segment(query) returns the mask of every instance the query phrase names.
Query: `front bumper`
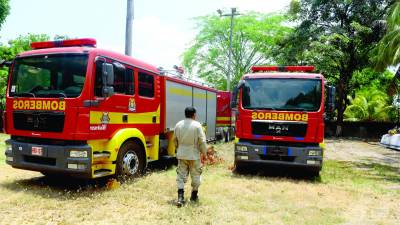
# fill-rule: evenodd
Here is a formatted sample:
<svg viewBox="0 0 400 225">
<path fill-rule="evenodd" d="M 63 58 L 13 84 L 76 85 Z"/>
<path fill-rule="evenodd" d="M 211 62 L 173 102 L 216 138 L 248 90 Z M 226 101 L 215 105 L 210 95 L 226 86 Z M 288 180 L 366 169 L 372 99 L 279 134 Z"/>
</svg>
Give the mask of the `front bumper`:
<svg viewBox="0 0 400 225">
<path fill-rule="evenodd" d="M 297 147 L 285 145 L 280 145 L 277 143 L 273 145 L 269 144 L 261 145 L 255 145 L 249 142 L 241 141 L 235 144 L 235 163 L 258 163 L 274 165 L 281 165 L 293 167 L 301 167 L 319 170 L 322 168 L 323 158 L 323 149 L 318 146 L 309 146 Z"/>
<path fill-rule="evenodd" d="M 65 146 L 59 145 L 34 144 L 30 143 L 21 142 L 10 139 L 6 141 L 6 149 L 5 153 L 6 157 L 6 163 L 15 168 L 23 169 L 48 173 L 61 173 L 70 175 L 75 177 L 88 178 L 92 178 L 92 170 L 91 166 L 92 158 L 91 147 L 88 145 L 69 145 Z M 87 157 L 81 158 L 76 158 L 70 157 L 70 150 L 87 152 Z M 33 151 L 33 149 L 39 149 L 40 154 L 39 156 L 37 151 Z"/>
</svg>

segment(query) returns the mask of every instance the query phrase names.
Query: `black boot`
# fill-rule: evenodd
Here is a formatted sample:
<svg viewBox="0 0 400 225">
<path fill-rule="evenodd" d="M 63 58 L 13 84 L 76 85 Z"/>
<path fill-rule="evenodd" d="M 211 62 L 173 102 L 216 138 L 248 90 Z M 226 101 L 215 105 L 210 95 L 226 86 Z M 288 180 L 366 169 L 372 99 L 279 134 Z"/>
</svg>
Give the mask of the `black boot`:
<svg viewBox="0 0 400 225">
<path fill-rule="evenodd" d="M 198 191 L 192 191 L 190 199 L 190 201 L 194 202 L 198 202 Z"/>
<path fill-rule="evenodd" d="M 184 189 L 178 189 L 178 199 L 176 204 L 179 208 L 180 207 L 184 204 Z"/>
</svg>

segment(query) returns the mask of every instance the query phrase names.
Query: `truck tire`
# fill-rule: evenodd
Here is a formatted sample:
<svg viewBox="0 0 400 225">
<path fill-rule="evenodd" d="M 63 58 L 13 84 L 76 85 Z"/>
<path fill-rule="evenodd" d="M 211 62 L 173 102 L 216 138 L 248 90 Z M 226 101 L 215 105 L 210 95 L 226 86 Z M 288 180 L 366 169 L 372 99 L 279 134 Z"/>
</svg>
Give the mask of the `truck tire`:
<svg viewBox="0 0 400 225">
<path fill-rule="evenodd" d="M 130 178 L 137 177 L 143 174 L 145 166 L 145 158 L 143 150 L 140 145 L 133 141 L 126 141 L 120 149 L 117 157 L 116 168 L 116 173 L 117 177 L 122 178 Z"/>
<path fill-rule="evenodd" d="M 235 159 L 234 164 L 233 173 L 236 174 L 243 174 L 245 171 L 245 165 L 242 165 L 244 164 L 237 162 Z"/>
<path fill-rule="evenodd" d="M 320 176 L 320 172 L 321 168 L 316 168 L 318 169 L 312 169 L 308 170 L 308 176 L 311 178 L 318 178 Z"/>
</svg>

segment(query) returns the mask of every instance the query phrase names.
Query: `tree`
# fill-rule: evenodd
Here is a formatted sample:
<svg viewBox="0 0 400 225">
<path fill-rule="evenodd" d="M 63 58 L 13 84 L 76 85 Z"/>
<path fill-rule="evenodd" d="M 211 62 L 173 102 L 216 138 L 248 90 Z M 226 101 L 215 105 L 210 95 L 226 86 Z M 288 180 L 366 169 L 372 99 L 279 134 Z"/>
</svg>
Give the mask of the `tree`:
<svg viewBox="0 0 400 225">
<path fill-rule="evenodd" d="M 0 27 L 1 29 L 1 25 L 5 22 L 6 17 L 9 15 L 10 8 L 9 4 L 9 0 L 0 0 Z"/>
<path fill-rule="evenodd" d="M 378 72 L 371 68 L 365 68 L 360 71 L 355 71 L 352 77 L 349 82 L 349 86 L 351 89 L 349 95 L 354 95 L 358 90 L 366 88 L 376 88 L 382 91 L 391 96 L 395 94 L 395 83 L 393 82 L 394 74 L 387 70 L 383 72 Z"/>
<path fill-rule="evenodd" d="M 350 81 L 354 72 L 372 66 L 371 57 L 372 50 L 376 47 L 378 42 L 382 37 L 384 33 L 384 28 L 380 22 L 385 17 L 388 8 L 393 2 L 393 0 L 303 0 L 292 2 L 291 6 L 290 15 L 297 24 L 295 31 L 287 38 L 283 42 L 279 43 L 280 47 L 275 51 L 278 61 L 289 62 L 299 64 L 314 64 L 318 70 L 324 74 L 329 80 L 337 85 L 338 94 L 337 117 L 339 124 L 343 121 L 343 114 L 348 103 L 347 96 L 351 90 Z M 342 132 L 339 126 L 338 133 Z"/>
<path fill-rule="evenodd" d="M 393 5 L 387 18 L 387 32 L 380 42 L 377 48 L 378 53 L 377 62 L 377 69 L 382 70 L 391 65 L 395 65 L 400 64 L 400 0 L 396 0 L 398 1 Z M 397 71 L 400 73 L 400 66 Z"/>
<path fill-rule="evenodd" d="M 371 87 L 362 89 L 356 92 L 355 98 L 348 96 L 350 104 L 345 110 L 344 115 L 345 120 L 350 121 L 389 121 L 391 116 L 391 112 L 394 112 L 394 107 L 389 104 L 389 96 L 384 92 L 375 87 Z"/>
<path fill-rule="evenodd" d="M 262 64 L 273 61 L 273 59 L 270 54 L 274 45 L 281 39 L 289 34 L 292 29 L 284 24 L 286 17 L 282 15 L 272 14 L 267 15 L 261 14 L 249 14 L 243 16 L 235 17 L 235 24 L 233 32 L 232 51 L 232 71 L 233 69 L 232 86 L 236 84 L 242 75 L 250 71 L 251 66 L 257 64 Z M 197 18 L 199 31 L 192 45 L 183 53 L 183 64 L 185 68 L 189 73 L 193 73 L 209 82 L 213 84 L 219 89 L 226 89 L 226 83 L 229 72 L 228 67 L 229 61 L 228 57 L 229 47 L 229 40 L 230 18 L 223 18 L 213 15 Z"/>
</svg>

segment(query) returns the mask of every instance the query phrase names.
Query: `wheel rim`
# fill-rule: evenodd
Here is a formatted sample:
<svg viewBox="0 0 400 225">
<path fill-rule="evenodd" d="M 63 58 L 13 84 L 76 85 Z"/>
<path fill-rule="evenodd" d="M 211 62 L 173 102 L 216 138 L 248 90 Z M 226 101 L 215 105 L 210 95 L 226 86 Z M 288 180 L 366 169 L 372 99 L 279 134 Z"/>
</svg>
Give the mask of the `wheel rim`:
<svg viewBox="0 0 400 225">
<path fill-rule="evenodd" d="M 123 158 L 123 166 L 122 164 L 123 173 L 129 175 L 133 175 L 137 173 L 138 172 L 139 164 L 139 159 L 135 151 L 129 151 L 127 152 L 126 152 Z"/>
</svg>

